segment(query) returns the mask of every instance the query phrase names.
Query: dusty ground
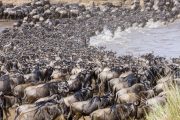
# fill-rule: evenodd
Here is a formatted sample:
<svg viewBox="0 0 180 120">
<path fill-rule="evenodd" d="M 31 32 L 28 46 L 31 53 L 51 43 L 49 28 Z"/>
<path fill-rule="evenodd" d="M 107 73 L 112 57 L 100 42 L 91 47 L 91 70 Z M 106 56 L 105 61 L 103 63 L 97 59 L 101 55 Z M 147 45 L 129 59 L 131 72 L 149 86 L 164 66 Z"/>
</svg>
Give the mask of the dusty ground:
<svg viewBox="0 0 180 120">
<path fill-rule="evenodd" d="M 126 4 L 130 4 L 130 1 L 132 0 L 50 0 L 52 4 L 53 3 L 63 2 L 74 3 L 80 3 L 88 5 L 93 4 L 91 3 L 95 2 L 95 4 L 101 4 L 106 2 L 110 2 L 114 4 L 115 5 L 120 5 L 125 3 Z M 1 0 L 2 2 L 6 4 L 7 3 L 12 3 L 18 5 L 29 2 L 33 1 L 31 0 Z"/>
</svg>

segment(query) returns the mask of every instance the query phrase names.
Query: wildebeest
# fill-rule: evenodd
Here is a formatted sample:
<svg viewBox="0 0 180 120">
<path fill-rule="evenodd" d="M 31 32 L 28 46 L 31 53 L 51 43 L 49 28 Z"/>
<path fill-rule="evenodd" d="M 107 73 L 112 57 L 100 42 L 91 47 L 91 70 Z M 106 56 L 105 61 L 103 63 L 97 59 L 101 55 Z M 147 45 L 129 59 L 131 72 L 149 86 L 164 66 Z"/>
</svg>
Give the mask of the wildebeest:
<svg viewBox="0 0 180 120">
<path fill-rule="evenodd" d="M 0 120 L 3 120 L 3 116 L 4 118 L 3 113 L 3 109 L 4 108 L 0 107 Z"/>
<path fill-rule="evenodd" d="M 52 81 L 54 82 L 51 81 L 47 83 L 49 87 L 50 95 L 57 94 L 61 95 L 62 97 L 66 97 L 69 91 L 69 85 L 67 81 Z"/>
<path fill-rule="evenodd" d="M 46 81 L 50 81 L 51 80 L 51 76 L 53 72 L 54 69 L 52 67 L 48 67 L 43 74 L 43 80 Z"/>
<path fill-rule="evenodd" d="M 75 75 L 75 79 L 71 79 L 67 81 L 69 85 L 69 90 L 72 91 L 76 91 L 82 88 L 92 87 L 92 83 L 94 79 L 95 78 L 94 73 L 93 71 L 84 71 L 80 72 L 76 77 Z"/>
<path fill-rule="evenodd" d="M 48 84 L 39 84 L 41 85 L 34 86 L 30 86 L 26 88 L 25 87 L 23 100 L 28 103 L 32 103 L 38 99 L 44 97 L 49 96 L 50 95 L 49 86 Z"/>
<path fill-rule="evenodd" d="M 149 18 L 156 19 L 166 18 L 167 15 L 173 15 L 171 10 L 154 11 L 150 11 L 140 12 L 140 10 L 129 10 L 128 8 L 116 7 L 109 5 L 95 6 L 88 8 L 82 6 L 69 4 L 49 4 L 47 0 L 34 0 L 32 4 L 20 6 L 21 7 L 14 6 L 5 8 L 5 16 L 17 19 L 18 16 L 21 20 L 25 16 L 21 25 L 16 25 L 20 27 L 6 29 L 0 36 L 1 40 L 0 47 L 3 56 L 0 63 L 2 70 L 0 77 L 9 74 L 12 82 L 6 84 L 7 81 L 0 82 L 6 86 L 0 85 L 0 88 L 6 89 L 11 85 L 14 90 L 14 94 L 18 99 L 25 98 L 25 102 L 35 103 L 34 107 L 30 105 L 16 116 L 19 119 L 24 119 L 30 117 L 26 119 L 54 119 L 57 114 L 62 114 L 66 117 L 69 112 L 69 106 L 71 106 L 72 114 L 77 114 L 89 115 L 96 109 L 108 107 L 109 104 L 117 104 L 111 102 L 111 98 L 102 96 L 101 95 L 111 91 L 114 95 L 118 91 L 117 95 L 117 103 L 124 103 L 119 107 L 126 111 L 124 113 L 115 109 L 119 106 L 115 105 L 111 108 L 107 108 L 107 111 L 113 111 L 104 115 L 109 119 L 119 119 L 119 115 L 123 119 L 128 118 L 124 116 L 131 116 L 131 112 L 136 112 L 130 109 L 133 104 L 127 105 L 130 102 L 138 102 L 142 100 L 146 100 L 153 97 L 162 89 L 153 86 L 159 85 L 158 80 L 161 77 L 167 74 L 164 69 L 166 69 L 166 63 L 173 64 L 149 54 L 143 58 L 142 57 L 124 56 L 116 57 L 115 53 L 101 49 L 92 46 L 88 46 L 89 38 L 96 33 L 101 32 L 106 24 L 113 33 L 118 26 L 123 30 L 135 24 L 143 24 L 148 21 Z M 93 83 L 93 79 L 99 88 L 100 96 L 93 97 L 92 94 L 97 95 L 96 88 L 91 91 L 85 91 L 90 87 L 94 88 Z M 133 87 L 141 83 L 147 88 L 147 91 L 140 87 Z M 21 67 L 13 64 L 16 58 Z M 22 76 L 25 76 L 25 84 L 19 85 L 19 84 L 23 83 Z M 176 77 L 180 76 L 177 68 Z M 59 102 L 51 104 L 53 100 Z M 147 4 L 153 4 L 152 0 Z M 16 76 L 17 72 L 20 77 Z M 67 68 L 67 72 L 63 71 Z M 141 68 L 143 72 L 139 72 Z M 142 74 L 142 78 L 138 76 Z M 104 119 L 103 116 L 99 119 Z M 38 84 L 42 81 L 41 85 Z M 133 66 L 136 70 L 133 70 Z"/>
<path fill-rule="evenodd" d="M 156 106 L 157 105 L 165 105 L 166 101 L 166 98 L 165 97 L 155 96 L 155 97 L 148 99 L 147 99 L 145 103 L 146 105 L 147 106 L 152 108 Z"/>
<path fill-rule="evenodd" d="M 36 105 L 34 104 L 25 104 L 23 105 L 22 105 L 16 108 L 15 113 L 16 113 L 15 118 L 15 120 L 16 120 L 16 119 L 19 115 L 20 113 L 29 109 L 36 107 Z"/>
<path fill-rule="evenodd" d="M 26 119 L 29 120 L 33 118 L 35 120 L 41 120 L 39 119 L 48 120 L 52 120 L 56 118 L 56 117 L 62 113 L 61 109 L 60 104 L 59 104 L 55 101 L 53 100 L 49 100 L 51 101 L 45 101 L 39 102 L 35 104 L 28 104 L 20 106 L 16 109 L 16 115 L 15 120 L 22 120 Z"/>
<path fill-rule="evenodd" d="M 1 91 L 5 94 L 12 94 L 10 83 L 10 76 L 5 74 L 6 75 L 1 76 L 0 79 L 0 91 Z"/>
<path fill-rule="evenodd" d="M 120 104 L 114 105 L 110 107 L 102 109 L 97 110 L 92 113 L 90 114 L 92 115 L 90 115 L 93 120 L 106 120 L 104 119 L 113 120 L 120 120 L 135 119 L 137 115 L 137 108 L 136 104 L 130 103 L 126 103 L 128 104 Z"/>
<path fill-rule="evenodd" d="M 109 80 L 114 78 L 118 78 L 119 76 L 122 72 L 122 70 L 121 72 L 122 68 L 116 68 L 116 67 L 111 69 L 109 68 L 104 68 L 104 69 L 98 76 L 99 82 L 100 80 L 99 91 L 100 96 L 102 93 L 109 91 L 108 90 L 108 82 Z"/>
<path fill-rule="evenodd" d="M 63 71 L 58 70 L 54 70 L 51 75 L 50 77 L 53 79 L 59 79 L 64 80 L 65 76 L 66 75 L 61 72 Z"/>
<path fill-rule="evenodd" d="M 120 96 L 124 94 L 131 93 L 136 93 L 138 96 L 139 92 L 146 90 L 145 89 L 145 88 L 143 84 L 139 83 L 135 84 L 132 86 L 128 88 L 120 89 L 122 90 L 117 91 L 116 96 L 116 97 Z"/>
<path fill-rule="evenodd" d="M 127 94 L 123 94 L 119 96 L 116 96 L 116 102 L 119 103 L 123 103 L 121 104 L 126 103 L 130 103 L 135 102 L 140 103 L 141 99 L 141 97 L 135 93 L 125 93 Z"/>
<path fill-rule="evenodd" d="M 138 77 L 136 73 L 128 72 L 127 73 L 123 73 L 125 74 L 118 78 L 115 78 L 109 81 L 108 85 L 110 90 L 114 91 L 113 92 L 121 90 L 121 89 L 130 87 L 135 84 L 140 82 L 140 78 Z"/>
<path fill-rule="evenodd" d="M 3 92 L 0 92 L 0 116 L 1 120 L 3 120 L 4 115 L 3 114 L 3 109 L 5 112 L 6 118 L 8 118 L 7 111 L 5 107 L 6 105 L 6 103 Z"/>
<path fill-rule="evenodd" d="M 0 107 L 2 111 L 0 112 L 3 112 L 3 110 L 7 120 L 8 118 L 11 114 L 9 110 L 9 108 L 13 107 L 17 102 L 17 101 L 16 97 L 12 96 L 4 95 L 4 93 L 2 92 L 0 92 Z M 3 119 L 3 113 L 1 113 L 0 114 L 2 114 L 1 116 Z"/>
<path fill-rule="evenodd" d="M 154 90 L 153 90 L 149 89 L 151 90 L 141 91 L 139 92 L 139 96 L 140 95 L 142 99 L 147 99 L 151 98 L 155 96 L 155 94 Z"/>
<path fill-rule="evenodd" d="M 77 119 L 78 119 L 82 116 L 80 115 L 88 115 L 92 113 L 94 111 L 98 109 L 101 109 L 107 107 L 107 106 L 112 104 L 113 103 L 112 99 L 113 99 L 111 95 L 109 94 L 105 95 L 107 96 L 101 96 L 103 97 L 96 96 L 90 99 L 91 100 L 76 102 L 72 104 L 71 105 L 71 112 L 75 114 L 74 118 Z"/>
<path fill-rule="evenodd" d="M 24 84 L 25 83 L 24 76 L 21 74 L 18 73 L 10 75 L 10 77 L 12 89 L 16 86 L 20 84 Z"/>
<path fill-rule="evenodd" d="M 65 97 L 64 99 L 63 97 L 63 100 L 66 105 L 66 106 L 70 107 L 71 104 L 75 102 L 82 101 L 84 101 L 90 98 L 91 96 L 92 98 L 93 92 L 92 94 L 92 89 L 90 88 L 84 88 L 80 90 L 79 91 L 74 93 L 73 95 Z"/>
<path fill-rule="evenodd" d="M 13 90 L 14 97 L 15 96 L 16 96 L 19 104 L 22 104 L 22 99 L 24 96 L 24 92 L 25 88 L 30 87 L 28 86 L 32 86 L 35 84 L 33 83 L 28 83 L 24 84 L 21 84 L 16 86 Z"/>
<path fill-rule="evenodd" d="M 32 73 L 24 75 L 26 81 L 29 82 L 37 82 L 41 80 L 43 80 L 43 76 L 40 69 L 39 65 L 36 65 L 33 70 Z"/>
</svg>

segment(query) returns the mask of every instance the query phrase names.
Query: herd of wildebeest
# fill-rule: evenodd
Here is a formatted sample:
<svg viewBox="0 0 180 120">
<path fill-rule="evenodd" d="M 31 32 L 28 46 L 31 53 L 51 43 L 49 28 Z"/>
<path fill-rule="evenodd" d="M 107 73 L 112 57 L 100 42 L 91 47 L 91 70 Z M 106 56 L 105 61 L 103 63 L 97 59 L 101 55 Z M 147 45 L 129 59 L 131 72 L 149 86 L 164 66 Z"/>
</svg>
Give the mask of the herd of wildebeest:
<svg viewBox="0 0 180 120">
<path fill-rule="evenodd" d="M 178 17 L 180 10 L 180 2 L 177 0 L 144 0 L 145 8 L 142 9 L 138 0 L 132 1 L 132 7 L 128 8 L 123 6 L 115 6 L 109 3 L 97 6 L 98 5 L 87 6 L 76 4 L 52 4 L 47 0 L 35 0 L 30 3 L 21 6 L 5 5 L 2 4 L 0 8 L 0 17 L 3 19 L 13 19 L 17 21 L 12 28 L 6 28 L 0 34 L 0 120 L 8 119 L 11 115 L 10 109 L 15 109 L 15 120 L 57 120 L 72 119 L 77 120 L 81 118 L 96 120 L 112 120 L 145 119 L 146 114 L 152 111 L 154 106 L 158 104 L 164 105 L 166 102 L 166 93 L 164 89 L 166 85 L 180 84 L 180 58 L 165 59 L 164 57 L 156 56 L 151 53 L 136 57 L 132 55 L 118 56 L 113 52 L 105 50 L 104 47 L 94 47 L 89 45 L 89 41 L 90 37 L 97 34 L 102 31 L 105 26 L 113 32 L 118 28 L 124 29 L 135 26 L 143 27 L 150 19 L 154 21 L 171 22 Z"/>
</svg>

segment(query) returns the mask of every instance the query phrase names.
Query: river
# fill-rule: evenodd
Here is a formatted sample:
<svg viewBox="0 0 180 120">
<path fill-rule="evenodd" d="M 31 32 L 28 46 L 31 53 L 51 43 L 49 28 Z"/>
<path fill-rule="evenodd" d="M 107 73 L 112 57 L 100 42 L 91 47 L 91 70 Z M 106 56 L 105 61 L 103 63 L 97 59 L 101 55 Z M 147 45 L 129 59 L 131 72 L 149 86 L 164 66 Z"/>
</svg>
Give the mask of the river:
<svg viewBox="0 0 180 120">
<path fill-rule="evenodd" d="M 145 28 L 133 27 L 128 29 L 124 31 L 120 31 L 119 29 L 116 30 L 114 34 L 113 34 L 105 27 L 103 31 L 95 36 L 91 37 L 90 41 L 90 45 L 95 46 L 102 46 L 106 47 L 107 50 L 111 50 L 117 53 L 117 55 L 126 55 L 128 54 L 138 56 L 147 53 L 152 52 L 156 55 L 158 55 L 170 58 L 171 57 L 179 57 L 180 55 L 180 20 L 178 20 L 173 23 L 167 24 L 169 25 L 164 25 L 159 22 L 155 23 L 149 22 L 148 23 Z"/>
</svg>

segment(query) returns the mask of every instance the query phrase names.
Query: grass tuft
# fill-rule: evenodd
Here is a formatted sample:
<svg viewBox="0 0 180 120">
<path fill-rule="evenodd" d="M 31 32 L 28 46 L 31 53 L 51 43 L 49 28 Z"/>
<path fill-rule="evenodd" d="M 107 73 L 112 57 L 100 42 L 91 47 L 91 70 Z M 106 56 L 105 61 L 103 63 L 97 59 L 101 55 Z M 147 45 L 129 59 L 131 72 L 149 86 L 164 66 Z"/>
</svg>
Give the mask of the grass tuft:
<svg viewBox="0 0 180 120">
<path fill-rule="evenodd" d="M 153 111 L 148 114 L 146 118 L 148 120 L 180 120 L 180 88 L 177 87 L 172 85 L 171 87 L 166 87 L 166 92 L 167 102 L 165 106 L 157 105 L 154 109 L 153 107 Z"/>
</svg>

